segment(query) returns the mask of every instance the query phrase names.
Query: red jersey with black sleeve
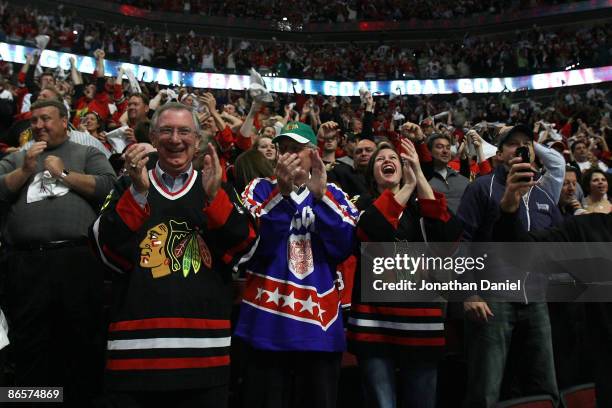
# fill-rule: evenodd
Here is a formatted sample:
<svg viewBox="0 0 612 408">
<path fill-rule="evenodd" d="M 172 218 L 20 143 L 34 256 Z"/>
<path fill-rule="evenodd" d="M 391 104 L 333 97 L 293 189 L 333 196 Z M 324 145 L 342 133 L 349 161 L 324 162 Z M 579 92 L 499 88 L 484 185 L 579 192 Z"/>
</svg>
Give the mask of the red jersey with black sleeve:
<svg viewBox="0 0 612 408">
<path fill-rule="evenodd" d="M 347 337 L 350 351 L 360 357 L 388 357 L 400 361 L 434 361 L 442 357 L 445 344 L 443 308 L 440 303 L 366 303 L 361 300 L 361 260 L 359 256 L 354 281 L 352 303 L 347 329 Z M 389 189 L 376 198 L 361 196 L 357 203 L 358 209 L 363 210 L 357 228 L 357 235 L 361 242 L 424 242 L 426 237 L 431 242 L 458 241 L 462 230 L 460 223 L 448 210 L 445 195 L 435 192 L 435 200 L 419 199 L 418 204 L 413 195 L 406 206 L 399 204 Z"/>
</svg>

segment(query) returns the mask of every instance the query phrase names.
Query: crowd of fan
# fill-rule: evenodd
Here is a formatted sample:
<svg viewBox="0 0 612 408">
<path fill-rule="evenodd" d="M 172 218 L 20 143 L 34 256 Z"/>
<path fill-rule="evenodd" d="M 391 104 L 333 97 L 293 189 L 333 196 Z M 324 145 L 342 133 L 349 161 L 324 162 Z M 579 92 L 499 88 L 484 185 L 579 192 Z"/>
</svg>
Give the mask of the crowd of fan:
<svg viewBox="0 0 612 408">
<path fill-rule="evenodd" d="M 378 21 L 383 20 L 434 19 L 447 19 L 478 15 L 491 15 L 552 3 L 548 1 L 473 0 L 451 1 L 439 0 L 434 2 L 385 0 L 368 1 L 358 0 L 337 0 L 332 2 L 319 0 L 310 2 L 267 0 L 255 4 L 239 0 L 227 1 L 201 0 L 182 1 L 164 0 L 127 0 L 120 3 L 150 10 L 197 14 L 209 16 L 215 16 L 264 19 L 265 20 L 285 20 L 296 23 L 327 23 L 372 20 Z"/>
<path fill-rule="evenodd" d="M 4 62 L 1 68 L 4 78 L 1 84 L 2 119 L 0 126 L 5 152 L 18 148 L 28 141 L 22 133 L 27 126 L 28 107 L 37 98 L 60 98 L 72 111 L 71 121 L 75 128 L 88 132 L 110 147 L 105 138 L 104 133 L 126 125 L 136 129 L 137 119 L 145 119 L 145 112 L 173 99 L 198 107 L 204 123 L 216 106 L 236 137 L 252 107 L 248 92 L 183 88 L 165 88 L 156 83 L 129 84 L 123 71 L 119 73 L 124 79 L 99 77 L 95 71 L 93 76 L 81 75 L 74 67 L 61 78 L 54 77 L 54 73 L 36 69 L 36 57 L 28 56 L 28 62 L 22 66 Z M 434 117 L 435 126 L 462 139 L 467 129 L 481 122 L 503 124 L 525 123 L 531 126 L 537 123 L 545 124 L 550 131 L 546 141 L 560 141 L 566 151 L 578 134 L 596 139 L 588 146 L 600 156 L 601 152 L 596 146 L 600 137 L 609 135 L 609 115 L 603 114 L 610 109 L 607 93 L 594 86 L 587 93 L 580 95 L 574 88 L 565 95 L 559 92 L 543 101 L 532 98 L 523 92 L 471 97 L 459 94 L 456 100 L 426 96 L 379 97 L 371 124 L 374 137 L 384 137 L 397 131 L 404 121 L 415 123 L 431 123 Z M 360 132 L 364 111 L 354 98 L 327 97 L 294 93 L 290 94 L 275 94 L 272 103 L 259 107 L 252 120 L 255 127 L 244 135 L 249 137 L 268 126 L 280 128 L 283 123 L 295 118 L 308 122 L 316 130 L 320 124 L 330 121 L 338 123 L 342 134 L 346 136 Z M 141 95 L 139 104 L 142 111 L 138 115 L 129 108 L 130 93 Z M 100 70 L 105 57 L 104 50 L 96 50 L 97 70 Z M 130 134 L 129 140 L 146 140 L 146 136 Z M 484 139 L 493 143 L 493 133 L 485 132 Z M 210 126 L 204 126 L 211 138 Z M 121 153 L 111 149 L 108 153 Z"/>
<path fill-rule="evenodd" d="M 147 28 L 121 26 L 92 21 L 84 22 L 71 16 L 69 10 L 61 9 L 50 15 L 26 8 L 20 8 L 4 3 L 0 9 L 2 17 L 0 40 L 33 46 L 36 35 L 47 34 L 52 38 L 48 48 L 89 55 L 99 48 L 105 48 L 108 58 L 159 67 L 189 71 L 236 73 L 245 74 L 251 66 L 263 74 L 272 74 L 282 77 L 346 80 L 383 80 L 421 78 L 460 78 L 472 76 L 507 76 L 564 70 L 567 66 L 584 67 L 607 65 L 610 58 L 610 42 L 612 25 L 586 25 L 555 30 L 546 30 L 536 27 L 518 33 L 511 38 L 466 37 L 455 40 L 442 40 L 416 46 L 392 42 L 373 45 L 352 43 L 336 44 L 319 44 L 268 42 L 202 36 L 193 32 L 186 34 L 156 33 Z"/>
</svg>

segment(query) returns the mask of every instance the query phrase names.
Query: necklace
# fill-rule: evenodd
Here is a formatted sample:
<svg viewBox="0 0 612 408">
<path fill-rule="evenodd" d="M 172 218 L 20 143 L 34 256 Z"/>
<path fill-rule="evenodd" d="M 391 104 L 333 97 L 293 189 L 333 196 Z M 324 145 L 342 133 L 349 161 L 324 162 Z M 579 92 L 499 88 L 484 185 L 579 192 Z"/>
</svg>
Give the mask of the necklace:
<svg viewBox="0 0 612 408">
<path fill-rule="evenodd" d="M 589 208 L 596 210 L 606 210 L 610 211 L 610 207 L 611 205 L 610 201 L 606 198 L 602 198 L 604 199 L 598 201 L 594 201 L 589 197 L 588 196 Z"/>
</svg>

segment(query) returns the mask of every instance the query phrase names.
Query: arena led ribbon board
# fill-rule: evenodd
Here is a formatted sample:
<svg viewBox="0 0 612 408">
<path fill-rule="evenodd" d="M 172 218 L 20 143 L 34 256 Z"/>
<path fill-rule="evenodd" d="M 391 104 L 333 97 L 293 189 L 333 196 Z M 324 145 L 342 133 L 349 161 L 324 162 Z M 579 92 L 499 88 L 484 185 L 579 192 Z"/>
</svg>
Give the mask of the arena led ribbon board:
<svg viewBox="0 0 612 408">
<path fill-rule="evenodd" d="M 293 83 L 298 92 L 305 91 L 306 94 L 320 94 L 328 96 L 359 96 L 359 89 L 364 87 L 371 91 L 386 95 L 394 94 L 411 95 L 430 95 L 460 93 L 466 94 L 479 93 L 499 93 L 506 89 L 511 92 L 519 90 L 534 90 L 583 85 L 612 81 L 612 65 L 609 66 L 513 77 L 445 79 L 378 81 L 328 81 L 273 77 L 263 77 L 267 87 L 271 92 L 282 93 L 293 92 Z M 244 90 L 250 83 L 250 76 L 240 75 L 176 71 L 117 61 L 105 60 L 105 74 L 115 76 L 120 67 L 131 69 L 139 80 L 146 82 L 157 82 L 162 85 L 179 85 L 199 88 Z M 50 50 L 44 50 L 39 63 L 44 67 L 54 69 L 60 67 L 65 70 L 70 70 L 70 58 L 75 56 L 77 69 L 81 72 L 90 74 L 94 72 L 96 63 L 93 57 L 78 55 Z M 7 62 L 26 63 L 26 55 L 33 52 L 35 48 L 0 42 L 0 57 Z"/>
</svg>

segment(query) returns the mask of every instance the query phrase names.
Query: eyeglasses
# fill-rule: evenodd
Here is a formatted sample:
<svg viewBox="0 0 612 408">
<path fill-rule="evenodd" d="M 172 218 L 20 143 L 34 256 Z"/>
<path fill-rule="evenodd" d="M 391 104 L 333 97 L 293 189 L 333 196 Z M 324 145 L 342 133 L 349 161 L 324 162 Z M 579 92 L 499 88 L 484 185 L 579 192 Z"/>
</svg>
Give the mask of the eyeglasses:
<svg viewBox="0 0 612 408">
<path fill-rule="evenodd" d="M 196 131 L 192 130 L 194 129 L 183 127 L 179 128 L 167 127 L 161 127 L 156 131 L 158 132 L 160 136 L 169 137 L 173 136 L 175 131 L 177 132 L 180 137 L 185 137 L 189 136 Z"/>
</svg>

